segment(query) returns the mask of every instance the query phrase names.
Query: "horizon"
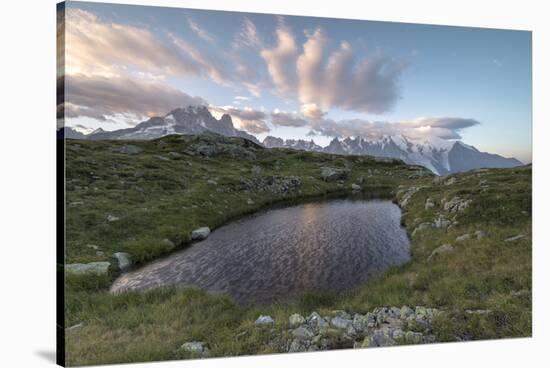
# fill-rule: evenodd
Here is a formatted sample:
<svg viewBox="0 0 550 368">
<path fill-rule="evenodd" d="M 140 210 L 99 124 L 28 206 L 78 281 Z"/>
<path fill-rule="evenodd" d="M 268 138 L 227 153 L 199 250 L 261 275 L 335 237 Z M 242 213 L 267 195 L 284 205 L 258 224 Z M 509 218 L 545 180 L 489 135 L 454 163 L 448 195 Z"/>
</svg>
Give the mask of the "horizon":
<svg viewBox="0 0 550 368">
<path fill-rule="evenodd" d="M 360 137 L 374 139 L 387 135 L 402 135 L 411 140 L 440 139 L 452 141 L 459 140 L 482 151 L 516 158 L 526 164 L 532 162 L 531 32 L 520 31 L 277 15 L 159 7 L 78 2 L 67 2 L 65 8 L 65 64 L 59 72 L 65 77 L 65 126 L 112 130 L 131 127 L 153 116 L 163 116 L 175 108 L 192 104 L 206 104 L 213 115 L 227 113 L 231 116 L 235 127 L 254 135 L 261 141 L 268 135 L 284 139 L 304 139 L 325 147 L 333 138 Z"/>
</svg>

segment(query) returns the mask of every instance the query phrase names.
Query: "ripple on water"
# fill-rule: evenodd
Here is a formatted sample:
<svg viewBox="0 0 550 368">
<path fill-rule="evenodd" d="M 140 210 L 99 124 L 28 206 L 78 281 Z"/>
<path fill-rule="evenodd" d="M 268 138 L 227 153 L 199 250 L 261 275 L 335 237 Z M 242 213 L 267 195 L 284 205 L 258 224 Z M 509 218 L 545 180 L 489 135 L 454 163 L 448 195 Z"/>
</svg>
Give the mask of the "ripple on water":
<svg viewBox="0 0 550 368">
<path fill-rule="evenodd" d="M 400 225 L 401 211 L 395 204 L 386 200 L 361 200 L 339 199 L 270 210 L 233 222 L 216 230 L 205 240 L 119 277 L 112 286 L 111 292 L 145 289 L 165 285 L 193 286 L 205 289 L 212 293 L 227 293 L 240 303 L 265 302 L 298 294 L 308 290 L 325 290 L 338 291 L 350 288 L 393 265 L 403 264 L 410 259 L 410 244 L 405 231 Z"/>
</svg>

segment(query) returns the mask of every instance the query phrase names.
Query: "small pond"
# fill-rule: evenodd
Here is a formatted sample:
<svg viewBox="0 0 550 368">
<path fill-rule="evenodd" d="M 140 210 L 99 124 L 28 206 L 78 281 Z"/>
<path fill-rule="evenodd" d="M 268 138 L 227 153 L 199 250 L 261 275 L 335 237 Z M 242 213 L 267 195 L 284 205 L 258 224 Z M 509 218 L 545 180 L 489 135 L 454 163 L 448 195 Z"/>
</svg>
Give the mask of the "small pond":
<svg viewBox="0 0 550 368">
<path fill-rule="evenodd" d="M 228 224 L 215 230 L 208 238 L 189 247 L 120 276 L 111 287 L 112 292 L 144 289 L 167 285 L 193 286 L 205 289 L 211 293 L 227 293 L 239 303 L 267 302 L 300 294 L 305 291 L 318 290 L 340 291 L 351 288 L 392 266 L 402 264 L 410 260 L 410 244 L 405 230 L 400 225 L 401 210 L 389 200 L 368 200 L 336 199 L 268 210 Z"/>
</svg>

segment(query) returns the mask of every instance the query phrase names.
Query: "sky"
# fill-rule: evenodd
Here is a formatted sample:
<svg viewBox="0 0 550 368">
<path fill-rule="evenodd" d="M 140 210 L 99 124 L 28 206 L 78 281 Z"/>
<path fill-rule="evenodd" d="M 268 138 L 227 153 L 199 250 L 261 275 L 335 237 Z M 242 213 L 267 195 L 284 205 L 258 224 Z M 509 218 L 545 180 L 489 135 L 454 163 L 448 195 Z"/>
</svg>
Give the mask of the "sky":
<svg viewBox="0 0 550 368">
<path fill-rule="evenodd" d="M 360 136 L 374 140 L 385 135 L 401 134 L 412 140 L 462 140 L 480 150 L 517 158 L 525 163 L 532 162 L 531 32 L 522 31 L 440 26 L 371 21 L 197 10 L 174 8 L 78 2 L 67 2 L 64 20 L 58 23 L 58 37 L 65 37 L 64 63 L 58 64 L 58 75 L 65 77 L 64 124 L 84 130 L 99 128 L 110 130 L 130 127 L 152 116 L 163 116 L 179 106 L 205 104 L 216 117 L 229 112 L 236 127 L 263 139 L 267 135 L 289 139 L 311 139 L 323 146 L 335 137 Z"/>
</svg>

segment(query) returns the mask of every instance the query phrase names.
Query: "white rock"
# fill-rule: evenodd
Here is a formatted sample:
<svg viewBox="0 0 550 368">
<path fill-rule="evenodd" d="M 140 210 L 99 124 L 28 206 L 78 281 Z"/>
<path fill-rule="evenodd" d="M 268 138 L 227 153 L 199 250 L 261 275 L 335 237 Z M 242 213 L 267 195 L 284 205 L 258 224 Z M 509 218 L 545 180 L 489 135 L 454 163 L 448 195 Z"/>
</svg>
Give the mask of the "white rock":
<svg viewBox="0 0 550 368">
<path fill-rule="evenodd" d="M 208 227 L 202 227 L 192 231 L 191 238 L 192 236 L 192 240 L 203 240 L 207 238 L 209 236 L 210 232 L 210 228 Z"/>
</svg>

